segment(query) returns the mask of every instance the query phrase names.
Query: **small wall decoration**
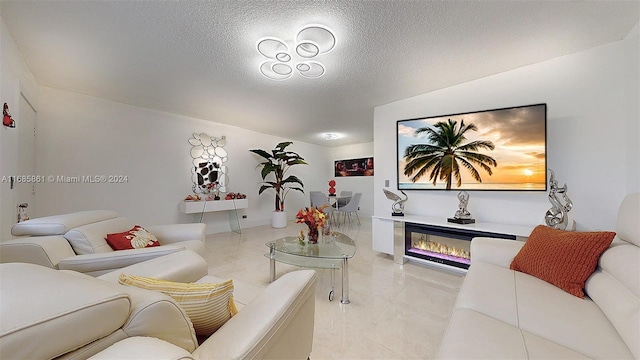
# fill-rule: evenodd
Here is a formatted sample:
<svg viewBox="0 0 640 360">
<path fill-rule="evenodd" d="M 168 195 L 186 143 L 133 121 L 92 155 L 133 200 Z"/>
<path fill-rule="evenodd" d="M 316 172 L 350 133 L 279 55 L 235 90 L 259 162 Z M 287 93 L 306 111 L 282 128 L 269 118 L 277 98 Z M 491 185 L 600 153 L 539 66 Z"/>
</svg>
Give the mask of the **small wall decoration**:
<svg viewBox="0 0 640 360">
<path fill-rule="evenodd" d="M 15 121 L 13 120 L 9 111 L 9 107 L 7 103 L 5 101 L 3 108 L 3 125 L 10 128 L 15 128 Z"/>
<path fill-rule="evenodd" d="M 336 160 L 334 165 L 335 177 L 358 176 L 374 176 L 374 162 L 373 157 L 367 157 L 365 158 L 361 158 L 341 160 Z"/>
</svg>

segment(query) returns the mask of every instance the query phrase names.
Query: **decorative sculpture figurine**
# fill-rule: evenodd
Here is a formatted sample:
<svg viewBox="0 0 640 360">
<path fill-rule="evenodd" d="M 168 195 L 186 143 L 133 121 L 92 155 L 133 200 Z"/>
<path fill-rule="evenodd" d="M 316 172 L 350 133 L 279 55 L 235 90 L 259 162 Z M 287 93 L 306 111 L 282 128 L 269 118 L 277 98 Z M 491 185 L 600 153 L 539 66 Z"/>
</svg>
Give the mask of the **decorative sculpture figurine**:
<svg viewBox="0 0 640 360">
<path fill-rule="evenodd" d="M 395 202 L 393 203 L 392 208 L 392 216 L 404 216 L 404 203 L 408 200 L 408 196 L 401 189 L 400 192 L 406 197 L 403 199 L 398 195 L 388 190 L 384 189 L 383 190 L 383 191 L 387 198 Z"/>
<path fill-rule="evenodd" d="M 329 184 L 329 188 L 328 193 L 329 191 L 329 196 L 336 196 L 336 191 L 335 187 L 336 183 L 335 180 L 330 180 L 328 184 Z"/>
<path fill-rule="evenodd" d="M 462 224 L 470 224 L 475 223 L 475 219 L 473 219 L 470 213 L 467 209 L 469 198 L 469 194 L 465 191 L 460 191 L 457 196 L 459 200 L 459 206 L 453 218 L 447 218 L 448 222 L 452 222 Z"/>
<path fill-rule="evenodd" d="M 576 225 L 575 220 L 570 219 L 568 212 L 572 209 L 573 205 L 567 194 L 567 187 L 566 182 L 563 187 L 559 187 L 553 171 L 549 169 L 550 173 L 549 186 L 550 184 L 549 199 L 553 207 L 547 211 L 545 215 L 545 221 L 548 226 L 556 229 L 565 230 L 575 230 Z M 559 197 L 560 193 L 562 196 L 562 201 Z"/>
</svg>

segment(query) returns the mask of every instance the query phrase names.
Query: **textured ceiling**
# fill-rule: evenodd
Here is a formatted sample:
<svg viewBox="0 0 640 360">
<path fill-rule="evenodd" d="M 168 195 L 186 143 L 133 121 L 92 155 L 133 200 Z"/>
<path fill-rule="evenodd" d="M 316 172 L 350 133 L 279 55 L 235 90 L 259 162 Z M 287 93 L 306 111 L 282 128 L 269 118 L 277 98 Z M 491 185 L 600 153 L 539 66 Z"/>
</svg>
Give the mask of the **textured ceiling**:
<svg viewBox="0 0 640 360">
<path fill-rule="evenodd" d="M 640 1 L 517 1 L 295 1 L 96 1 L 4 1 L 0 3 L 2 17 L 36 79 L 41 85 L 114 100 L 120 102 L 213 121 L 296 140 L 330 146 L 373 141 L 373 107 L 622 39 L 640 19 Z M 327 73 L 319 79 L 307 79 L 297 76 L 285 81 L 275 81 L 264 78 L 257 70 L 263 58 L 254 48 L 258 39 L 269 35 L 292 41 L 297 29 L 311 23 L 326 25 L 335 31 L 338 45 L 331 53 L 321 56 Z M 328 142 L 318 135 L 325 132 L 342 133 L 345 138 Z"/>
</svg>

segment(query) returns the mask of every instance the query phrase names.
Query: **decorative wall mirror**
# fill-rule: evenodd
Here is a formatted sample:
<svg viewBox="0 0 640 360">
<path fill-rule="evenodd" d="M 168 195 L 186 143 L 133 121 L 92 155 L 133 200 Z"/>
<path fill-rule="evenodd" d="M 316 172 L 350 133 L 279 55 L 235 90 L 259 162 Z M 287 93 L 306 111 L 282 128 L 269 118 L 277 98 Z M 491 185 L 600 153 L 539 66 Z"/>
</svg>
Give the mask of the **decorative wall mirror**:
<svg viewBox="0 0 640 360">
<path fill-rule="evenodd" d="M 190 154 L 192 158 L 192 189 L 195 194 L 212 194 L 216 196 L 221 192 L 223 193 L 227 192 L 228 181 L 227 168 L 226 164 L 228 158 L 227 153 L 224 147 L 226 143 L 225 135 L 219 138 L 210 136 L 204 133 L 194 133 L 192 138 L 188 139 L 192 147 Z"/>
</svg>

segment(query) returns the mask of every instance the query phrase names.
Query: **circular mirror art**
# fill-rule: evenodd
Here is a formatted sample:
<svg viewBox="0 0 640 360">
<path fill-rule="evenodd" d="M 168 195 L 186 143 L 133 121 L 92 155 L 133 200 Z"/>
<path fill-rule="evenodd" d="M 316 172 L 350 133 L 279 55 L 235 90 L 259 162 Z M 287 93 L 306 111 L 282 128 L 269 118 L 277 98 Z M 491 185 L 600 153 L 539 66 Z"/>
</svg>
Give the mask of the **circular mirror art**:
<svg viewBox="0 0 640 360">
<path fill-rule="evenodd" d="M 227 170 L 229 169 L 224 165 L 227 161 L 227 153 L 224 147 L 226 143 L 225 135 L 219 138 L 210 136 L 204 133 L 194 133 L 192 138 L 188 139 L 192 147 L 190 153 L 193 160 L 191 170 L 193 183 L 192 188 L 193 192 L 197 194 L 211 194 L 217 197 L 220 192 L 224 193 L 227 192 L 228 180 Z"/>
</svg>

